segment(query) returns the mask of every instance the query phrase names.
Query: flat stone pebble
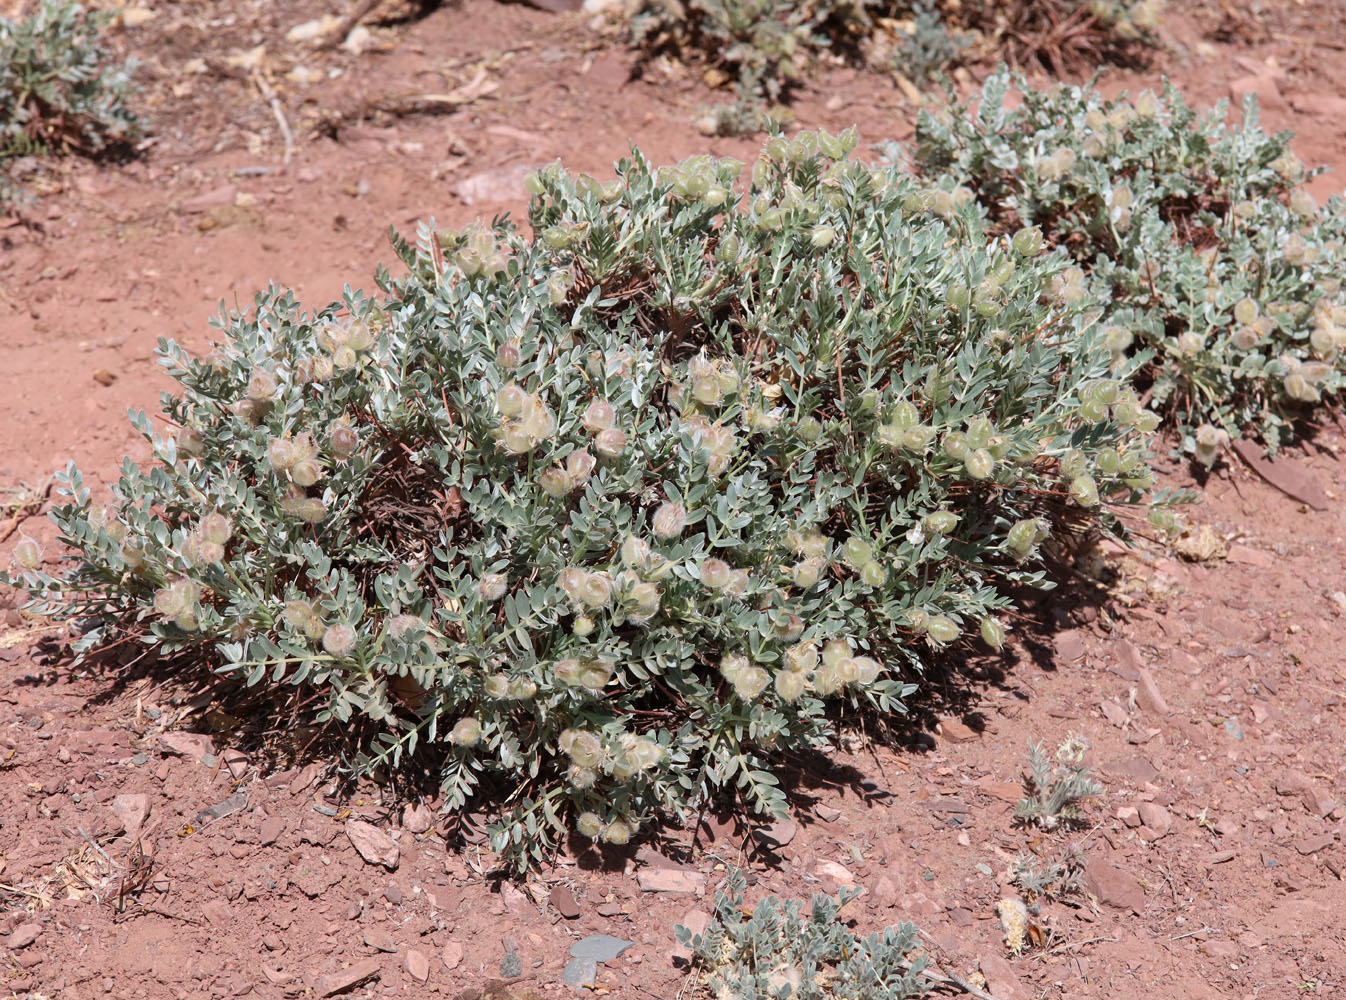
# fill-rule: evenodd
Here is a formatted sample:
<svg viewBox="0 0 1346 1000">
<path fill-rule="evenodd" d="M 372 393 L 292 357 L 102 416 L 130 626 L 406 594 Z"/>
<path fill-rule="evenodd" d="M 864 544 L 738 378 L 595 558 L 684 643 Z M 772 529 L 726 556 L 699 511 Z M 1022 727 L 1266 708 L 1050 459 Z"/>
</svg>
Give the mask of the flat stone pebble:
<svg viewBox="0 0 1346 1000">
<path fill-rule="evenodd" d="M 606 962 L 618 957 L 634 945 L 634 941 L 629 941 L 605 934 L 594 934 L 573 943 L 569 953 L 576 958 L 587 958 L 597 962 Z"/>
<path fill-rule="evenodd" d="M 597 975 L 597 964 L 592 958 L 573 958 L 563 969 L 561 977 L 563 983 L 577 990 L 583 990 L 595 982 Z"/>
</svg>

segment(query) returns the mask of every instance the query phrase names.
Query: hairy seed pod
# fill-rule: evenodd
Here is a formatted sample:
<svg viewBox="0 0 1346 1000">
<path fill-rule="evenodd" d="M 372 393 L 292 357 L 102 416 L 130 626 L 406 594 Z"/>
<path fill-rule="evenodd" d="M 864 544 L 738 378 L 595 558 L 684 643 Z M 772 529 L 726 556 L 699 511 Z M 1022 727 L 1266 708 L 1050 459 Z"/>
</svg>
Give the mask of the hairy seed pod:
<svg viewBox="0 0 1346 1000">
<path fill-rule="evenodd" d="M 679 503 L 671 501 L 665 501 L 656 510 L 652 518 L 651 527 L 656 536 L 666 539 L 671 539 L 679 536 L 685 528 L 687 521 L 687 516 L 684 507 Z"/>
<path fill-rule="evenodd" d="M 467 717 L 459 720 L 453 727 L 450 734 L 450 741 L 457 746 L 468 748 L 475 746 L 480 740 L 482 733 L 482 726 L 475 718 Z"/>
<path fill-rule="evenodd" d="M 597 840 L 602 830 L 602 819 L 595 813 L 587 811 L 580 814 L 576 821 L 576 831 L 582 836 L 590 840 Z"/>
<path fill-rule="evenodd" d="M 491 572 L 483 575 L 478 585 L 479 594 L 485 601 L 492 602 L 504 596 L 508 588 L 508 581 L 505 573 Z"/>
<path fill-rule="evenodd" d="M 699 568 L 699 576 L 703 585 L 713 590 L 721 590 L 729 584 L 731 575 L 731 569 L 727 563 L 717 558 L 709 558 L 702 562 Z"/>
<path fill-rule="evenodd" d="M 804 642 L 791 647 L 785 651 L 784 660 L 787 670 L 800 673 L 806 673 L 815 669 L 819 662 L 819 653 L 816 644 L 812 642 Z"/>
<path fill-rule="evenodd" d="M 336 658 L 344 658 L 354 651 L 357 639 L 356 633 L 352 627 L 344 623 L 336 623 L 327 627 L 322 638 L 322 645 L 327 652 Z"/>
<path fill-rule="evenodd" d="M 981 620 L 980 633 L 983 639 L 991 648 L 999 650 L 1003 647 L 1006 629 L 1004 625 L 997 618 L 988 617 Z"/>
<path fill-rule="evenodd" d="M 42 563 L 42 552 L 40 547 L 33 539 L 25 537 L 15 544 L 11 557 L 12 564 L 23 570 L 36 570 Z"/>
<path fill-rule="evenodd" d="M 596 399 L 588 405 L 582 417 L 582 423 L 586 430 L 593 434 L 597 434 L 614 426 L 616 421 L 616 411 L 606 400 Z"/>
<path fill-rule="evenodd" d="M 597 434 L 594 440 L 594 449 L 602 457 L 612 459 L 619 457 L 625 449 L 627 442 L 627 435 L 618 428 L 613 427 L 604 430 Z"/>
<path fill-rule="evenodd" d="M 732 682 L 736 694 L 744 701 L 753 701 L 757 699 L 771 681 L 769 674 L 761 667 L 751 666 L 740 671 Z"/>
</svg>

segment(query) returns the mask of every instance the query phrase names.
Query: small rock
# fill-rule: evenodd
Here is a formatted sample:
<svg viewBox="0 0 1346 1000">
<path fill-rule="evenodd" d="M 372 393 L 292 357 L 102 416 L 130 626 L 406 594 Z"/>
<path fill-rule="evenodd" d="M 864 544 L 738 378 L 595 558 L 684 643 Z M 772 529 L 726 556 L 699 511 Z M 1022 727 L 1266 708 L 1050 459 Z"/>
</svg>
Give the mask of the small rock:
<svg viewBox="0 0 1346 1000">
<path fill-rule="evenodd" d="M 1324 816 L 1331 812 L 1335 804 L 1331 798 L 1319 790 L 1304 772 L 1292 769 L 1287 771 L 1275 780 L 1275 789 L 1279 795 L 1298 797 L 1309 811 L 1320 816 Z"/>
<path fill-rule="evenodd" d="M 823 804 L 818 804 L 814 810 L 816 815 L 825 822 L 834 822 L 840 819 L 842 815 L 841 810 L 831 806 Z"/>
<path fill-rule="evenodd" d="M 12 930 L 6 941 L 6 945 L 10 950 L 15 951 L 25 948 L 34 943 L 42 932 L 43 928 L 41 924 L 34 922 L 29 922 L 20 924 Z"/>
<path fill-rule="evenodd" d="M 1227 557 L 1230 562 L 1243 564 L 1261 568 L 1270 568 L 1275 565 L 1275 559 L 1271 554 L 1261 550 L 1238 544 L 1230 544 Z"/>
<path fill-rule="evenodd" d="M 983 779 L 979 784 L 980 789 L 991 797 L 1007 802 L 1016 803 L 1025 797 L 1023 785 L 1013 782 L 998 782 L 991 779 Z"/>
<path fill-rule="evenodd" d="M 478 173 L 464 179 L 453 186 L 452 192 L 467 206 L 482 202 L 508 202 L 518 200 L 523 192 L 524 179 L 536 167 L 525 165 L 517 165 L 510 167 L 498 168 Z"/>
<path fill-rule="evenodd" d="M 831 878 L 840 884 L 853 885 L 856 881 L 854 874 L 844 866 L 836 862 L 828 860 L 819 860 L 814 868 L 814 874 L 822 878 Z"/>
<path fill-rule="evenodd" d="M 1107 721 L 1116 727 L 1121 728 L 1125 726 L 1129 718 L 1127 711 L 1115 701 L 1110 699 L 1101 703 L 1101 710 Z"/>
<path fill-rule="evenodd" d="M 423 804 L 409 805 L 404 809 L 402 823 L 403 828 L 412 833 L 418 835 L 426 833 L 434 826 L 435 818 L 433 811 Z"/>
<path fill-rule="evenodd" d="M 230 773 L 236 780 L 242 778 L 247 771 L 248 760 L 245 754 L 233 748 L 223 750 L 219 758 L 224 762 Z"/>
<path fill-rule="evenodd" d="M 1067 663 L 1078 661 L 1085 656 L 1086 651 L 1082 636 L 1078 630 L 1068 630 L 1060 633 L 1055 637 L 1054 646 L 1057 659 Z"/>
<path fill-rule="evenodd" d="M 160 746 L 167 753 L 193 759 L 199 762 L 205 757 L 214 753 L 214 743 L 208 735 L 176 731 L 163 733 L 160 737 Z"/>
<path fill-rule="evenodd" d="M 363 935 L 363 940 L 366 945 L 380 952 L 393 953 L 397 951 L 397 946 L 388 932 L 374 928 L 367 928 Z"/>
<path fill-rule="evenodd" d="M 1240 831 L 1241 827 L 1237 821 L 1230 817 L 1223 817 L 1215 823 L 1215 829 L 1216 833 L 1222 836 L 1230 836 L 1236 834 Z"/>
<path fill-rule="evenodd" d="M 1153 675 L 1148 669 L 1142 668 L 1138 671 L 1140 677 L 1137 686 L 1137 703 L 1150 714 L 1166 716 L 1170 714 L 1171 710 L 1163 696 Z"/>
<path fill-rule="evenodd" d="M 1123 806 L 1118 808 L 1116 814 L 1116 818 L 1122 822 L 1127 828 L 1135 828 L 1141 825 L 1140 815 L 1137 809 L 1131 806 Z"/>
<path fill-rule="evenodd" d="M 1346 98 L 1327 94 L 1300 94 L 1292 97 L 1290 101 L 1295 110 L 1301 113 L 1311 115 L 1326 121 L 1346 121 Z"/>
<path fill-rule="evenodd" d="M 598 963 L 605 963 L 620 956 L 634 945 L 634 941 L 629 941 L 605 934 L 592 934 L 574 943 L 570 949 L 571 956 L 577 958 L 586 958 Z"/>
<path fill-rule="evenodd" d="M 1236 105 L 1241 105 L 1245 95 L 1251 94 L 1256 97 L 1259 107 L 1264 110 L 1273 110 L 1280 111 L 1287 110 L 1288 106 L 1280 91 L 1276 77 L 1269 73 L 1247 75 L 1231 81 L 1228 89 L 1231 102 Z"/>
<path fill-rule="evenodd" d="M 236 185 L 226 185 L 184 201 L 180 206 L 179 210 L 185 214 L 197 214 L 206 212 L 213 208 L 233 205 L 239 190 Z"/>
<path fill-rule="evenodd" d="M 1085 889 L 1103 904 L 1118 909 L 1131 911 L 1139 915 L 1146 907 L 1146 898 L 1143 890 L 1135 878 L 1108 862 L 1097 860 L 1087 866 L 1084 877 Z"/>
<path fill-rule="evenodd" d="M 293 975 L 285 972 L 282 970 L 263 963 L 260 967 L 267 980 L 274 985 L 283 985 L 290 982 L 294 979 Z"/>
<path fill-rule="evenodd" d="M 636 877 L 639 890 L 649 892 L 688 893 L 703 894 L 706 887 L 706 878 L 701 873 L 668 869 L 642 869 Z"/>
<path fill-rule="evenodd" d="M 798 827 L 796 823 L 788 819 L 782 819 L 764 827 L 755 828 L 752 832 L 752 836 L 764 847 L 769 850 L 774 850 L 787 845 L 794 839 L 798 831 Z"/>
<path fill-rule="evenodd" d="M 613 917 L 622 915 L 623 909 L 621 904 L 614 902 L 605 902 L 600 904 L 596 908 L 597 914 L 604 917 Z"/>
<path fill-rule="evenodd" d="M 576 990 L 583 990 L 593 985 L 597 976 L 597 964 L 593 959 L 585 958 L 573 958 L 564 968 L 561 975 L 562 982 Z"/>
<path fill-rule="evenodd" d="M 279 951 L 283 949 L 283 943 L 280 937 L 274 934 L 269 934 L 264 937 L 262 942 L 265 948 L 269 951 Z"/>
<path fill-rule="evenodd" d="M 938 723 L 940 735 L 951 742 L 957 743 L 975 741 L 980 734 L 959 720 L 952 718 L 939 718 Z"/>
<path fill-rule="evenodd" d="M 135 843 L 150 812 L 151 804 L 149 796 L 143 793 L 126 793 L 115 796 L 111 804 L 111 811 L 130 842 Z"/>
<path fill-rule="evenodd" d="M 400 905 L 403 901 L 403 894 L 399 886 L 395 884 L 390 884 L 384 891 L 384 898 L 391 904 L 395 906 Z"/>
<path fill-rule="evenodd" d="M 284 830 L 285 826 L 284 820 L 279 817 L 269 816 L 262 822 L 259 833 L 259 843 L 263 846 L 268 846 L 276 842 Z"/>
<path fill-rule="evenodd" d="M 319 997 L 325 998 L 337 995 L 367 980 L 380 974 L 381 961 L 375 957 L 354 964 L 340 971 L 317 978 L 313 984 L 314 993 Z"/>
<path fill-rule="evenodd" d="M 989 955 L 979 959 L 979 966 L 987 981 L 986 990 L 1002 1000 L 1027 1000 L 1032 995 L 1019 978 L 1010 962 L 1000 955 Z"/>
<path fill-rule="evenodd" d="M 1151 839 L 1158 839 L 1164 836 L 1170 831 L 1172 824 L 1172 818 L 1168 811 L 1156 803 L 1150 802 L 1141 802 L 1138 807 L 1139 817 L 1145 826 L 1149 828 L 1153 835 Z"/>
<path fill-rule="evenodd" d="M 113 372 L 103 368 L 99 368 L 94 371 L 92 375 L 93 380 L 105 387 L 109 387 L 116 381 L 117 377 Z"/>
<path fill-rule="evenodd" d="M 896 904 L 898 899 L 898 888 L 893 879 L 886 875 L 881 875 L 871 884 L 869 897 L 873 906 L 879 908 L 890 908 Z"/>
<path fill-rule="evenodd" d="M 551 904 L 564 919 L 575 919 L 579 917 L 580 911 L 573 892 L 567 886 L 555 886 L 549 894 L 549 900 Z"/>
<path fill-rule="evenodd" d="M 464 950 L 461 944 L 455 941 L 448 941 L 442 950 L 441 955 L 441 959 L 448 970 L 454 970 L 461 964 L 464 958 Z"/>
<path fill-rule="evenodd" d="M 357 851 L 367 863 L 382 865 L 390 870 L 397 869 L 400 859 L 400 852 L 396 844 L 388 834 L 369 823 L 353 819 L 346 822 L 345 831 L 348 838 Z"/>
<path fill-rule="evenodd" d="M 702 910 L 689 910 L 678 923 L 690 931 L 693 937 L 704 934 L 713 921 L 710 914 Z"/>
<path fill-rule="evenodd" d="M 1324 849 L 1334 843 L 1335 838 L 1332 833 L 1325 833 L 1307 838 L 1294 843 L 1295 848 L 1301 855 L 1308 856 Z"/>
<path fill-rule="evenodd" d="M 420 982 L 425 982 L 428 978 L 430 969 L 428 958 L 420 951 L 416 949 L 409 949 L 404 959 L 404 968 L 414 979 Z"/>
</svg>

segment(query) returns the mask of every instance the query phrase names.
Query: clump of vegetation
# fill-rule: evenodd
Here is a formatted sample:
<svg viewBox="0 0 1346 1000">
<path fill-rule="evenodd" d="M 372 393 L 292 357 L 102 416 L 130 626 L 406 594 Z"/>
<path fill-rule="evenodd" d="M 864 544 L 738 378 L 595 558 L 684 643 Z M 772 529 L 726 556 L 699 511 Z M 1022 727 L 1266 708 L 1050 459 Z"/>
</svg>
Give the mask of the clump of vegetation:
<svg viewBox="0 0 1346 1000">
<path fill-rule="evenodd" d="M 1155 39 L 1162 0 L 933 0 L 686 0 L 639 0 L 629 7 L 631 44 L 648 57 L 667 53 L 706 66 L 707 79 L 733 85 L 734 101 L 710 111 L 707 131 L 736 135 L 761 129 L 763 108 L 788 100 L 791 91 L 826 52 L 857 61 L 879 35 L 891 50 L 893 66 L 920 81 L 948 68 L 966 53 L 1007 53 L 1015 62 L 1040 65 L 1057 72 L 1108 62 L 1135 62 Z"/>
<path fill-rule="evenodd" d="M 1082 805 L 1103 792 L 1102 786 L 1092 778 L 1092 770 L 1082 762 L 1090 746 L 1083 738 L 1075 734 L 1069 734 L 1057 749 L 1054 760 L 1042 743 L 1029 743 L 1028 771 L 1025 780 L 1029 796 L 1016 804 L 1016 818 L 1026 825 L 1035 825 L 1046 831 L 1075 825 L 1083 821 Z"/>
<path fill-rule="evenodd" d="M 1289 134 L 1267 135 L 1259 127 L 1254 100 L 1246 100 L 1240 125 L 1228 125 L 1223 104 L 1204 117 L 1188 106 L 1175 88 L 1109 101 L 1090 86 L 1036 90 L 1004 70 L 989 80 L 975 110 L 962 106 L 920 118 L 916 159 L 923 172 L 968 186 L 989 220 L 991 231 L 1038 225 L 1049 243 L 1067 250 L 1076 261 L 1073 297 L 1098 304 L 1106 341 L 1118 357 L 1146 357 L 1138 387 L 1183 435 L 1183 450 L 1209 466 L 1230 436 L 1257 435 L 1273 450 L 1293 434 L 1293 423 L 1341 389 L 1346 356 L 1346 301 L 1341 282 L 1346 260 L 1346 204 L 1338 197 L 1321 209 L 1302 185 L 1316 171 L 1307 171 L 1289 148 Z M 1023 106 L 1010 110 L 1004 105 L 1011 85 L 1023 94 Z"/>
<path fill-rule="evenodd" d="M 923 953 L 917 953 L 918 928 L 907 922 L 861 938 L 846 926 L 840 911 L 862 891 L 853 887 L 843 887 L 836 898 L 815 893 L 808 916 L 801 916 L 802 901 L 765 897 L 745 917 L 746 881 L 739 870 L 728 875 L 725 890 L 717 892 L 714 917 L 705 932 L 696 935 L 681 925 L 674 929 L 679 942 L 691 950 L 705 982 L 715 997 L 731 996 L 743 1000 L 865 1000 L 897 1000 L 925 994 L 931 984 L 922 974 L 929 962 Z"/>
<path fill-rule="evenodd" d="M 1012 880 L 1022 890 L 1030 911 L 1035 913 L 1043 900 L 1068 898 L 1083 892 L 1082 879 L 1086 863 L 1083 851 L 1078 844 L 1072 842 L 1061 848 L 1051 859 L 1044 859 L 1030 853 L 1022 853 L 1016 860 L 1012 870 Z"/>
<path fill-rule="evenodd" d="M 22 193 L 7 175 L 5 161 L 20 156 L 76 153 L 86 155 L 101 155 L 123 147 L 140 135 L 140 122 L 127 105 L 133 63 L 115 63 L 98 37 L 112 15 L 99 11 L 89 11 L 73 0 L 42 0 L 33 13 L 19 22 L 0 16 L 0 205 L 20 200 Z"/>
<path fill-rule="evenodd" d="M 255 685 L 296 687 L 363 746 L 357 767 L 363 773 L 429 748 L 440 771 L 446 810 L 459 811 L 484 783 L 504 808 L 494 844 L 520 865 L 542 858 L 567 829 L 614 844 L 731 788 L 752 811 L 784 813 L 776 769 L 786 753 L 832 747 L 834 707 L 899 713 L 930 657 L 969 640 L 1000 646 L 1016 589 L 1052 586 L 1043 555 L 1101 531 L 1121 532 L 1120 515 L 1153 485 L 1147 448 L 1158 417 L 1142 408 L 1098 330 L 1056 288 L 1069 261 L 1030 229 L 986 243 L 954 195 L 848 159 L 857 137 L 819 132 L 770 139 L 742 197 L 733 184 L 744 164 L 700 156 L 657 170 L 637 154 L 604 182 L 551 167 L 530 178 L 532 239 L 503 221 L 394 242 L 409 275 L 310 314 L 277 288 L 258 296 L 252 311 L 222 317 L 223 341 L 205 358 L 163 339 L 159 359 L 181 388 L 163 401 L 165 424 L 135 416 L 157 459 L 148 468 L 126 462 L 111 505 L 96 504 L 72 469 L 54 518 L 73 554 L 66 572 L 46 573 L 35 556 L 12 577 L 44 615 L 80 619 L 80 652 L 132 639 L 161 654 L 192 653 Z"/>
</svg>

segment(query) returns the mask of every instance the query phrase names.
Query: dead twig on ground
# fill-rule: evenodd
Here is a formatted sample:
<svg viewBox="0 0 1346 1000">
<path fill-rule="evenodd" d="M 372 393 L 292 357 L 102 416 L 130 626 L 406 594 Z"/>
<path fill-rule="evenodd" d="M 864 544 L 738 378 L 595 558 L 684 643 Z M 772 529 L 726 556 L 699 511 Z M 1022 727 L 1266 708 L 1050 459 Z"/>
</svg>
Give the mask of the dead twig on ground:
<svg viewBox="0 0 1346 1000">
<path fill-rule="evenodd" d="M 278 97 L 273 89 L 260 74 L 255 73 L 252 79 L 258 90 L 269 105 L 276 120 L 284 141 L 283 164 L 288 165 L 292 156 L 294 145 L 294 137 Z"/>
<path fill-rule="evenodd" d="M 14 512 L 3 531 L 0 531 L 0 543 L 6 541 L 15 531 L 20 523 L 29 516 L 36 514 L 49 496 L 53 483 L 49 478 L 39 493 L 28 488 L 29 495 L 18 500 L 12 501 L 7 505 L 14 507 Z"/>
</svg>

